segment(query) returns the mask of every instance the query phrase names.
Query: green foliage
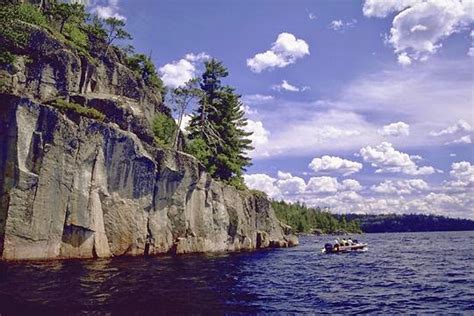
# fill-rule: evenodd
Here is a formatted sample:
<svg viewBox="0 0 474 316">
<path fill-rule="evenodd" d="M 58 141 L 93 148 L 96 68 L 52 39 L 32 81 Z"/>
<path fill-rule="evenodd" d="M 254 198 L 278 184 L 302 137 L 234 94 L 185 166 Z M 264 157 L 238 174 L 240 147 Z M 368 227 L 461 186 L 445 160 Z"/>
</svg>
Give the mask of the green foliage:
<svg viewBox="0 0 474 316">
<path fill-rule="evenodd" d="M 77 46 L 81 48 L 88 49 L 89 46 L 89 42 L 87 34 L 75 25 L 67 23 L 65 26 L 64 31 L 66 34 L 67 38 Z"/>
<path fill-rule="evenodd" d="M 0 65 L 10 65 L 14 64 L 16 60 L 16 56 L 8 51 L 4 50 L 1 46 L 0 49 Z"/>
<path fill-rule="evenodd" d="M 36 6 L 29 4 L 22 4 L 17 6 L 12 10 L 15 12 L 13 18 L 18 19 L 25 22 L 36 25 L 46 26 L 48 24 L 47 19 L 41 10 L 36 7 Z"/>
<path fill-rule="evenodd" d="M 101 19 L 94 15 L 88 17 L 88 23 L 83 26 L 84 30 L 90 35 L 98 39 L 106 41 L 105 40 L 107 36 L 107 33 L 104 27 L 104 24 Z"/>
<path fill-rule="evenodd" d="M 19 23 L 19 21 L 42 26 L 47 26 L 48 23 L 46 18 L 38 8 L 29 4 L 23 4 L 19 5 L 4 5 L 0 6 L 0 36 L 15 44 L 17 47 L 23 47 L 27 44 L 30 34 L 26 25 Z"/>
<path fill-rule="evenodd" d="M 176 124 L 173 119 L 166 115 L 162 113 L 157 113 L 153 120 L 152 127 L 156 142 L 162 146 L 167 147 L 171 147 L 174 133 L 176 129 Z"/>
<path fill-rule="evenodd" d="M 259 190 L 253 189 L 248 190 L 249 193 L 255 196 L 263 198 L 268 198 L 268 195 L 264 192 Z"/>
<path fill-rule="evenodd" d="M 323 211 L 319 208 L 309 208 L 304 205 L 299 203 L 289 204 L 283 201 L 277 202 L 272 202 L 272 206 L 278 218 L 283 222 L 293 227 L 297 232 L 304 233 L 310 233 L 315 230 L 319 230 L 327 234 L 340 232 L 355 233 L 360 233 L 361 230 L 357 221 L 351 221 L 347 222 L 345 216 L 337 216 L 332 214 L 327 211 Z"/>
<path fill-rule="evenodd" d="M 193 105 L 194 101 L 202 95 L 202 91 L 199 86 L 199 78 L 193 78 L 187 82 L 184 86 L 172 89 L 168 96 L 167 104 L 175 113 L 177 115 L 178 127 L 181 127 L 183 120 L 183 118 L 188 108 Z M 178 128 L 174 137 L 173 148 L 177 150 L 179 138 L 179 130 Z"/>
<path fill-rule="evenodd" d="M 218 60 L 212 59 L 205 63 L 206 70 L 203 74 L 201 83 L 202 95 L 199 102 L 199 108 L 192 118 L 188 129 L 190 133 L 189 137 L 191 141 L 198 140 L 199 158 L 211 175 L 222 180 L 233 183 L 240 183 L 244 169 L 250 165 L 250 159 L 246 155 L 251 148 L 251 141 L 247 138 L 252 134 L 244 131 L 247 122 L 242 107 L 240 96 L 235 93 L 233 88 L 221 85 L 221 79 L 228 75 L 227 69 Z"/>
<path fill-rule="evenodd" d="M 85 11 L 84 5 L 76 3 L 68 4 L 70 3 L 53 3 L 53 5 L 47 13 L 52 16 L 59 24 L 59 30 L 61 34 L 63 34 L 66 23 L 75 26 L 79 25 L 85 22 L 87 15 Z"/>
<path fill-rule="evenodd" d="M 0 93 L 10 93 L 11 85 L 9 81 L 6 78 L 0 77 Z"/>
<path fill-rule="evenodd" d="M 90 48 L 89 45 L 89 39 L 88 37 L 86 23 L 89 16 L 86 12 L 83 5 L 75 3 L 71 4 L 65 3 L 54 3 L 49 11 L 45 12 L 52 18 L 52 24 L 55 25 L 59 24 L 59 33 L 65 37 L 64 42 L 69 46 L 77 50 L 82 55 L 91 60 L 92 58 L 89 53 Z M 62 37 L 57 34 L 54 35 L 59 39 Z M 58 32 L 53 30 L 52 32 Z"/>
<path fill-rule="evenodd" d="M 197 137 L 187 142 L 186 146 L 185 151 L 195 157 L 206 166 L 209 166 L 209 160 L 213 153 L 212 151 L 206 143 L 204 139 Z M 212 166 L 211 167 L 207 167 L 207 171 L 211 173 L 212 175 L 213 171 Z"/>
<path fill-rule="evenodd" d="M 76 4 L 56 3 L 45 13 L 35 6 L 28 4 L 0 6 L 0 37 L 4 38 L 18 47 L 26 47 L 32 29 L 20 22 L 24 22 L 43 27 L 56 37 L 59 40 L 78 50 L 83 55 L 90 57 L 88 52 L 89 48 L 88 38 L 86 32 L 82 30 L 80 26 L 84 24 L 87 15 L 83 6 Z M 55 30 L 55 23 L 60 25 L 60 32 Z"/>
<path fill-rule="evenodd" d="M 75 103 L 68 102 L 64 100 L 60 99 L 58 99 L 51 103 L 52 106 L 56 108 L 62 112 L 73 112 L 85 117 L 86 117 L 100 121 L 104 121 L 105 119 L 105 115 L 99 111 L 93 108 L 86 107 Z"/>
<path fill-rule="evenodd" d="M 127 58 L 127 64 L 129 68 L 137 73 L 145 82 L 148 86 L 159 91 L 163 95 L 165 94 L 163 81 L 158 77 L 155 66 L 149 57 L 143 54 L 135 54 Z"/>
<path fill-rule="evenodd" d="M 106 40 L 107 46 L 103 56 L 107 55 L 110 45 L 116 40 L 131 40 L 132 36 L 124 29 L 126 23 L 122 20 L 117 19 L 117 18 L 112 17 L 104 20 L 105 24 L 105 29 L 107 36 Z"/>
<path fill-rule="evenodd" d="M 102 49 L 106 44 L 105 56 L 111 44 L 116 40 L 125 40 L 133 37 L 124 29 L 125 25 L 124 21 L 113 18 L 102 20 L 95 16 L 91 16 L 86 13 L 84 6 L 76 3 L 68 3 L 56 1 L 51 1 L 48 10 L 42 11 L 38 6 L 29 4 L 9 4 L 1 3 L 0 8 L 0 64 L 10 65 L 14 63 L 16 56 L 15 52 L 21 52 L 18 54 L 28 54 L 27 47 L 31 31 L 29 24 L 40 26 L 49 32 L 58 40 L 77 51 L 79 55 L 85 56 L 91 63 L 95 62 L 90 52 L 98 48 Z M 157 74 L 156 69 L 150 58 L 143 55 L 136 54 L 129 58 L 128 62 L 130 67 L 142 78 L 148 86 L 164 94 L 165 90 L 163 83 Z M 66 105 L 58 101 L 55 105 L 61 109 L 75 110 L 82 115 L 95 117 L 97 113 L 75 106 Z M 168 127 L 172 124 L 164 124 Z"/>
<path fill-rule="evenodd" d="M 246 185 L 245 184 L 243 177 L 233 177 L 225 181 L 228 184 L 238 189 L 239 190 L 243 191 L 248 189 Z"/>
<path fill-rule="evenodd" d="M 418 214 L 405 214 L 403 215 L 397 214 L 363 215 L 355 214 L 347 214 L 346 217 L 354 221 L 358 221 L 362 230 L 368 233 L 399 232 L 416 232 L 439 231 L 453 231 L 474 230 L 474 221 L 465 219 L 457 219 L 441 216 Z"/>
</svg>

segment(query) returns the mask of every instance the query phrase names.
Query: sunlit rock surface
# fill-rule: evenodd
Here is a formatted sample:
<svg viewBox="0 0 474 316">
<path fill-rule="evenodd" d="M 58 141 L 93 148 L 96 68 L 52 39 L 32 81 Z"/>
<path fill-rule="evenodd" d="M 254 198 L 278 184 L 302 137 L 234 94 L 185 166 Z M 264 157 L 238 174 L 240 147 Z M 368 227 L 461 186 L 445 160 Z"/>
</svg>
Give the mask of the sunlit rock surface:
<svg viewBox="0 0 474 316">
<path fill-rule="evenodd" d="M 269 247 L 284 247 L 298 243 L 285 233 L 285 229 L 276 218 L 268 200 L 264 197 L 240 191 L 212 179 L 192 156 L 179 152 L 154 148 L 141 142 L 136 135 L 108 124 L 81 117 L 70 118 L 55 109 L 12 96 L 0 95 L 0 116 L 0 249 L 2 259 L 87 258 L 126 255 L 149 255 L 161 253 L 180 253 L 218 251 L 233 251 Z"/>
<path fill-rule="evenodd" d="M 19 46 L 0 36 L 0 43 L 17 56 L 15 65 L 0 66 L 0 258 L 5 260 L 26 259 L 106 257 L 125 255 L 144 255 L 217 251 L 234 251 L 270 247 L 284 247 L 297 244 L 297 238 L 277 220 L 267 198 L 258 194 L 243 192 L 212 179 L 196 159 L 182 152 L 157 148 L 150 128 L 153 116 L 159 112 L 169 114 L 159 92 L 149 88 L 137 74 L 125 66 L 125 58 L 119 50 L 112 48 L 107 56 L 101 56 L 99 48 L 86 56 L 60 41 L 44 29 L 18 21 L 30 36 L 25 46 Z M 70 111 L 65 114 L 50 105 L 59 98 L 84 106 L 96 109 L 106 115 L 103 122 L 83 117 Z"/>
</svg>

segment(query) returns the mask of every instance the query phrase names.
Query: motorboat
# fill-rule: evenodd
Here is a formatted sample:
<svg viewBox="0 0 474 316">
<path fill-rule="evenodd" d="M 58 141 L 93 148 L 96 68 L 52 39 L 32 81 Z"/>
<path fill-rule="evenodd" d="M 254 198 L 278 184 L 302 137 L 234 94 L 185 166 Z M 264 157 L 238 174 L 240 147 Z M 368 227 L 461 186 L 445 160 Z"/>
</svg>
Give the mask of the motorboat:
<svg viewBox="0 0 474 316">
<path fill-rule="evenodd" d="M 368 244 L 366 243 L 361 243 L 356 240 L 352 241 L 338 242 L 334 243 L 336 244 L 326 243 L 324 247 L 321 251 L 324 253 L 342 253 L 356 251 L 367 251 L 368 249 Z"/>
</svg>

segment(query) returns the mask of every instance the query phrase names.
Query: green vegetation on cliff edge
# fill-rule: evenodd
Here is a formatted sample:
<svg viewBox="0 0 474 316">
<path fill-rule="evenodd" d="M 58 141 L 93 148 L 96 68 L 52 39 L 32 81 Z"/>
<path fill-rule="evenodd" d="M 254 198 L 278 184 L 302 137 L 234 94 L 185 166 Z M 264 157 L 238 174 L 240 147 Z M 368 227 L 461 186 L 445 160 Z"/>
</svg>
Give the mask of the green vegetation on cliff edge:
<svg viewBox="0 0 474 316">
<path fill-rule="evenodd" d="M 12 70 L 19 55 L 26 54 L 22 59 L 36 61 L 42 56 L 29 56 L 27 46 L 31 38 L 32 26 L 40 28 L 94 65 L 103 62 L 120 62 L 134 72 L 145 84 L 150 89 L 165 96 L 166 90 L 150 57 L 143 54 L 136 54 L 131 46 L 122 48 L 114 46 L 115 42 L 133 39 L 125 29 L 125 21 L 114 18 L 101 19 L 86 12 L 84 5 L 57 1 L 42 2 L 36 5 L 16 1 L 0 0 L 0 68 Z M 219 61 L 211 59 L 204 63 L 205 70 L 200 78 L 194 78 L 198 91 L 196 95 L 196 86 L 192 88 L 197 100 L 198 106 L 192 117 L 189 133 L 180 133 L 177 123 L 166 113 L 158 113 L 153 120 L 152 131 L 159 146 L 184 150 L 193 155 L 204 164 L 207 170 L 212 176 L 240 189 L 246 189 L 242 175 L 251 162 L 248 153 L 251 148 L 250 133 L 245 130 L 247 124 L 239 94 L 234 93 L 236 89 L 220 82 L 229 74 L 225 66 Z M 101 121 L 105 119 L 104 114 L 96 110 L 62 100 L 58 100 L 49 104 L 64 112 L 72 112 Z M 169 93 L 186 93 L 190 91 L 175 91 Z"/>
<path fill-rule="evenodd" d="M 68 102 L 64 100 L 60 99 L 56 99 L 58 100 L 53 101 L 50 105 L 58 109 L 59 111 L 64 112 L 73 112 L 82 116 L 86 117 L 100 121 L 104 121 L 105 117 L 105 115 L 99 111 L 93 108 L 86 107 L 72 102 Z"/>
<path fill-rule="evenodd" d="M 103 20 L 86 12 L 84 5 L 62 3 L 58 1 L 50 1 L 49 5 L 42 7 L 30 4 L 13 4 L 8 1 L 0 0 L 0 65 L 14 64 L 17 48 L 25 47 L 31 34 L 28 24 L 35 25 L 43 28 L 58 40 L 77 52 L 81 56 L 86 58 L 93 63 L 102 58 L 106 57 L 110 47 L 118 40 L 125 40 L 133 38 L 125 29 L 125 22 L 114 18 L 110 18 Z M 164 94 L 165 90 L 163 83 L 157 74 L 155 67 L 149 58 L 141 54 L 135 54 L 132 49 L 124 49 L 115 47 L 116 52 L 125 56 L 124 61 L 125 65 L 135 72 L 137 76 L 142 78 L 148 87 Z M 2 42 L 2 38 L 7 39 L 9 43 L 14 43 L 13 47 L 5 48 L 6 44 Z"/>
</svg>

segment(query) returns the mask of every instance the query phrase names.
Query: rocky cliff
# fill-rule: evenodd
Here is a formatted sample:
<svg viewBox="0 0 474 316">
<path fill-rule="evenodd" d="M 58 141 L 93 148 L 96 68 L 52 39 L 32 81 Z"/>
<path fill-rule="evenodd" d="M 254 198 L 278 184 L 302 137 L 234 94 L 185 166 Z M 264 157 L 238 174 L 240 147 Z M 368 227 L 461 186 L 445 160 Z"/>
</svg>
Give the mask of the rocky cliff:
<svg viewBox="0 0 474 316">
<path fill-rule="evenodd" d="M 0 66 L 0 260 L 62 258 L 82 258 L 218 251 L 234 251 L 270 247 L 283 247 L 297 244 L 297 239 L 277 219 L 266 197 L 238 190 L 211 178 L 195 158 L 184 153 L 156 147 L 150 132 L 150 120 L 156 112 L 166 112 L 159 93 L 148 88 L 140 77 L 124 65 L 120 51 L 113 50 L 106 57 L 94 56 L 87 58 L 40 27 L 23 23 L 21 27 L 28 30 L 28 41 L 23 45 L 15 45 L 6 38 L 0 38 L 0 43 L 18 56 L 14 64 Z M 52 105 L 59 97 L 88 108 L 93 108 L 106 115 L 104 120 L 95 120 L 71 111 L 60 111 Z"/>
</svg>

